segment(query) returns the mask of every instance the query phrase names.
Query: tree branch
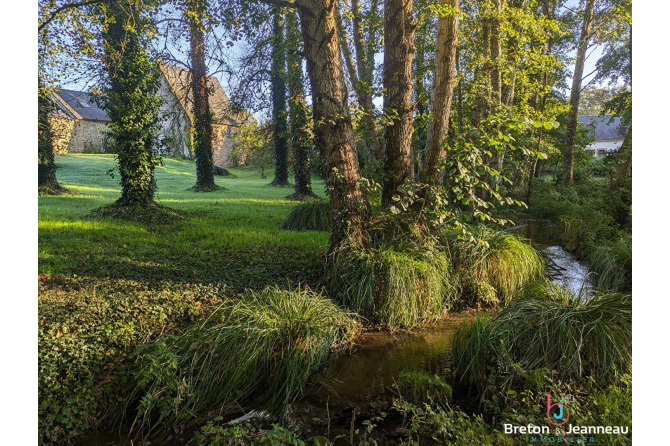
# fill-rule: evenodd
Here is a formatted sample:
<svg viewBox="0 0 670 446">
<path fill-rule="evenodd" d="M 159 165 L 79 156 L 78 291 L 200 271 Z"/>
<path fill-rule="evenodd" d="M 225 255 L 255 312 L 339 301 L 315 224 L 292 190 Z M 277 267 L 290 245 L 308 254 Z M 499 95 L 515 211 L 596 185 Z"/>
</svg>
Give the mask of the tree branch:
<svg viewBox="0 0 670 446">
<path fill-rule="evenodd" d="M 51 22 L 52 22 L 59 13 L 67 9 L 76 8 L 90 5 L 93 4 L 100 3 L 104 0 L 89 0 L 85 1 L 76 3 L 69 3 L 62 6 L 53 11 L 47 19 L 38 26 L 38 32 L 42 30 L 45 27 Z"/>
<path fill-rule="evenodd" d="M 295 3 L 296 2 L 284 0 L 259 0 L 262 2 L 268 4 L 270 4 L 282 7 L 295 8 L 297 7 Z"/>
</svg>

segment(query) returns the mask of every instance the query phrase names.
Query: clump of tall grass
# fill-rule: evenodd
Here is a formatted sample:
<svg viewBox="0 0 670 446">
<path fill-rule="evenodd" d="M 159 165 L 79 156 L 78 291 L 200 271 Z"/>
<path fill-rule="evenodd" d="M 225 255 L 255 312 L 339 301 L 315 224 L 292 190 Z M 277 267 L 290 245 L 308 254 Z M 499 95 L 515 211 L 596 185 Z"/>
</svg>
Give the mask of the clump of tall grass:
<svg viewBox="0 0 670 446">
<path fill-rule="evenodd" d="M 273 413 L 279 413 L 300 394 L 309 376 L 324 363 L 332 348 L 347 339 L 355 329 L 357 322 L 329 300 L 309 290 L 287 290 L 271 287 L 257 293 L 251 293 L 242 300 L 225 303 L 204 322 L 193 327 L 179 336 L 163 336 L 157 342 L 147 345 L 136 352 L 135 387 L 126 400 L 126 408 L 136 413 L 133 426 L 142 430 L 160 423 L 170 426 L 179 426 L 206 414 L 226 415 L 253 407 Z"/>
<path fill-rule="evenodd" d="M 331 222 L 329 202 L 324 200 L 307 200 L 294 207 L 288 215 L 281 223 L 280 228 L 285 230 L 300 231 L 310 230 L 319 231 L 329 231 Z"/>
<path fill-rule="evenodd" d="M 345 306 L 358 313 L 374 323 L 386 324 L 391 327 L 412 327 L 433 321 L 443 314 L 445 307 L 456 294 L 455 280 L 448 252 L 438 244 L 424 225 L 403 217 L 381 213 L 373 216 L 368 223 L 367 238 L 363 244 L 350 243 L 333 255 L 329 261 L 326 279 L 330 294 Z"/>
<path fill-rule="evenodd" d="M 628 236 L 621 239 L 602 244 L 596 247 L 589 255 L 587 259 L 590 269 L 593 273 L 592 278 L 593 283 L 596 288 L 602 290 L 609 290 L 619 292 L 627 292 L 632 290 L 632 237 Z"/>
<path fill-rule="evenodd" d="M 451 266 L 448 256 L 444 253 L 429 251 L 419 253 L 402 246 L 383 246 L 376 248 L 350 248 L 339 253 L 330 264 L 327 278 L 331 295 L 348 308 L 360 314 L 372 322 L 386 324 L 393 327 L 411 327 L 425 323 L 435 319 L 443 313 L 445 305 L 455 293 L 455 288 L 451 282 Z"/>
<path fill-rule="evenodd" d="M 542 276 L 544 269 L 544 262 L 540 254 L 531 246 L 520 238 L 512 234 L 483 226 L 477 226 L 466 229 L 472 237 L 462 237 L 461 232 L 453 232 L 446 234 L 454 265 L 461 279 L 464 295 L 486 303 L 508 303 L 519 290 L 529 283 L 536 280 Z"/>
<path fill-rule="evenodd" d="M 515 369 L 532 370 L 543 368 L 557 371 L 562 378 L 579 379 L 590 375 L 597 381 L 630 372 L 632 337 L 631 296 L 627 294 L 599 294 L 588 300 L 575 299 L 565 300 L 539 299 L 526 299 L 513 302 L 492 320 L 482 318 L 463 328 L 456 335 L 452 349 L 457 373 L 460 379 L 481 388 L 484 384 L 487 367 L 495 365 L 502 374 L 509 373 Z"/>
<path fill-rule="evenodd" d="M 411 369 L 401 371 L 396 382 L 396 386 L 401 397 L 405 400 L 413 404 L 421 407 L 426 403 L 433 403 L 446 405 L 452 397 L 452 389 L 441 376 L 419 369 Z"/>
</svg>

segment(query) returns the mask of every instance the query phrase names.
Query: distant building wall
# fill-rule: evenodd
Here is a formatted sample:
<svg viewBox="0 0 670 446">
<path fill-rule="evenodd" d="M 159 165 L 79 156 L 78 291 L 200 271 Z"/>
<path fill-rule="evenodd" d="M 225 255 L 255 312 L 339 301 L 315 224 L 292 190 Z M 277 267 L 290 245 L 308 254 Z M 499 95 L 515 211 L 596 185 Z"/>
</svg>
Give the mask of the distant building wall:
<svg viewBox="0 0 670 446">
<path fill-rule="evenodd" d="M 212 143 L 213 147 L 213 160 L 215 165 L 226 167 L 230 165 L 228 158 L 234 142 L 233 137 L 235 133 L 236 127 L 220 124 L 213 124 L 213 139 Z"/>
<path fill-rule="evenodd" d="M 597 141 L 587 146 L 585 150 L 591 153 L 595 157 L 607 153 L 618 150 L 622 144 L 624 140 L 618 140 L 614 141 Z"/>
<path fill-rule="evenodd" d="M 85 120 L 76 120 L 64 118 L 50 118 L 49 122 L 53 133 L 54 147 L 55 154 L 95 152 L 104 153 L 107 151 L 107 125 L 105 122 Z"/>
<path fill-rule="evenodd" d="M 191 157 L 190 149 L 191 145 L 191 121 L 183 107 L 162 73 L 161 72 L 158 94 L 162 100 L 159 111 L 160 123 L 160 127 L 158 131 L 158 138 L 160 147 L 159 153 L 167 155 Z"/>
</svg>

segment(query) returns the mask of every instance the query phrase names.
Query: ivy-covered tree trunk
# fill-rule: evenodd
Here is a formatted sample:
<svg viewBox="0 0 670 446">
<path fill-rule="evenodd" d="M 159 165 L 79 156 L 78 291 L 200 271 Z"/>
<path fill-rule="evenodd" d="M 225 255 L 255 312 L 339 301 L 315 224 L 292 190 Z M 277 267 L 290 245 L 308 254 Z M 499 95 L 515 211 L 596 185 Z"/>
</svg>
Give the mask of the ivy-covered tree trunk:
<svg viewBox="0 0 670 446">
<path fill-rule="evenodd" d="M 211 191 L 217 188 L 214 181 L 213 167 L 212 126 L 212 114 L 210 109 L 205 58 L 204 18 L 207 12 L 206 0 L 187 0 L 185 15 L 189 25 L 190 41 L 191 81 L 191 89 L 193 97 L 193 109 L 194 129 L 193 142 L 196 165 L 196 183 L 192 190 L 199 191 Z"/>
<path fill-rule="evenodd" d="M 361 179 L 355 145 L 354 135 L 338 42 L 335 16 L 334 12 L 335 2 L 328 0 L 297 0 L 296 4 L 300 18 L 307 63 L 307 70 L 310 78 L 313 104 L 313 115 L 315 139 L 323 160 L 333 219 L 330 240 L 330 251 L 335 251 L 348 237 L 351 241 L 362 243 L 363 237 L 363 223 L 367 219 L 370 209 L 366 193 L 359 183 Z"/>
<path fill-rule="evenodd" d="M 285 52 L 283 15 L 280 7 L 275 7 L 272 14 L 273 18 L 272 58 L 271 75 L 272 103 L 273 135 L 273 146 L 275 158 L 275 176 L 270 185 L 280 187 L 289 185 L 288 176 L 288 147 L 286 101 L 286 85 L 285 81 L 286 61 Z"/>
<path fill-rule="evenodd" d="M 54 105 L 48 95 L 40 86 L 38 90 L 38 193 L 51 195 L 60 194 L 67 191 L 59 185 L 56 177 L 53 146 L 53 137 L 51 129 L 48 122 L 48 115 Z"/>
<path fill-rule="evenodd" d="M 460 5 L 460 0 L 442 0 L 440 4 L 449 8 L 453 13 L 440 16 L 438 20 L 438 27 L 437 42 L 435 58 L 434 81 L 431 104 L 433 116 L 428 125 L 426 149 L 426 166 L 422 176 L 423 180 L 435 184 L 441 184 L 444 177 L 444 170 L 440 167 L 446 157 L 444 144 L 448 131 L 455 76 L 456 51 L 458 39 L 458 9 Z"/>
<path fill-rule="evenodd" d="M 159 100 L 156 94 L 159 84 L 159 73 L 156 61 L 150 57 L 142 43 L 152 26 L 149 18 L 141 14 L 140 7 L 135 2 L 110 0 L 105 2 L 106 9 L 105 26 L 102 35 L 104 41 L 105 61 L 108 72 L 108 85 L 101 101 L 111 120 L 109 128 L 115 150 L 118 154 L 118 168 L 120 173 L 122 190 L 121 196 L 115 204 L 119 206 L 147 207 L 155 204 L 154 195 L 156 188 L 154 170 L 159 161 L 154 152 L 156 142 L 155 136 L 158 125 L 158 116 Z"/>
<path fill-rule="evenodd" d="M 412 67 L 415 50 L 414 39 L 416 24 L 413 20 L 413 0 L 385 0 L 384 57 L 383 79 L 384 85 L 384 110 L 389 111 L 393 110 L 391 122 L 387 124 L 384 134 L 384 151 L 385 157 L 382 196 L 382 206 L 386 207 L 392 204 L 392 198 L 406 179 L 410 176 L 413 126 L 412 85 Z"/>
<path fill-rule="evenodd" d="M 491 102 L 491 113 L 494 114 L 500 110 L 502 102 L 502 84 L 501 61 L 501 13 L 504 6 L 504 0 L 493 0 L 493 6 L 491 26 L 490 44 L 491 66 L 492 68 L 490 72 L 491 82 L 491 91 L 492 95 Z M 502 172 L 505 151 L 492 150 L 493 155 L 490 163 L 491 167 L 499 172 Z"/>
<path fill-rule="evenodd" d="M 575 138 L 582 81 L 588 43 L 591 36 L 591 26 L 593 21 L 595 0 L 587 0 L 577 50 L 577 54 L 573 76 L 570 98 L 570 108 L 566 130 L 565 145 L 563 155 L 563 184 L 568 185 L 573 183 L 573 167 Z"/>
<path fill-rule="evenodd" d="M 294 182 L 295 192 L 288 198 L 300 200 L 317 197 L 312 191 L 310 171 L 310 152 L 312 143 L 309 130 L 309 122 L 306 105 L 304 101 L 304 90 L 302 80 L 302 57 L 297 53 L 297 49 L 301 42 L 300 32 L 297 19 L 294 12 L 290 12 L 287 18 L 288 29 L 287 34 L 287 40 L 295 50 L 288 53 L 289 112 L 293 161 Z"/>
</svg>

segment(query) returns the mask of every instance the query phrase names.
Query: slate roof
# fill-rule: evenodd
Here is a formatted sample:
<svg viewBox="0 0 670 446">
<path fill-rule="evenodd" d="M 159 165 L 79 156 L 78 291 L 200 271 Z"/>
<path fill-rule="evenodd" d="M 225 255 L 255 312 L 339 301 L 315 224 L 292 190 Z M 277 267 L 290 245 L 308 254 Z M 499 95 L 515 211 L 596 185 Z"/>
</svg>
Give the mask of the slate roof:
<svg viewBox="0 0 670 446">
<path fill-rule="evenodd" d="M 209 97 L 210 107 L 213 114 L 213 122 L 219 124 L 224 124 L 232 126 L 239 126 L 237 114 L 233 113 L 231 103 L 221 85 L 216 77 L 210 76 L 208 79 L 207 84 L 211 92 Z M 190 85 L 190 79 L 191 73 L 189 70 L 169 64 L 161 64 L 161 69 L 171 88 L 190 117 L 192 118 L 193 114 L 193 109 L 192 95 Z"/>
<path fill-rule="evenodd" d="M 109 122 L 110 120 L 105 110 L 100 109 L 89 93 L 78 91 L 64 89 L 54 94 L 58 108 L 72 119 L 80 119 Z"/>
<path fill-rule="evenodd" d="M 609 116 L 580 116 L 577 121 L 585 126 L 590 127 L 594 130 L 594 136 L 597 141 L 612 141 L 623 140 L 628 129 L 622 125 L 622 118 Z"/>
</svg>

